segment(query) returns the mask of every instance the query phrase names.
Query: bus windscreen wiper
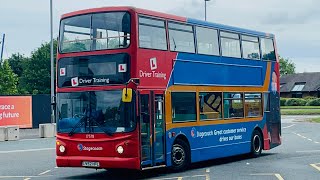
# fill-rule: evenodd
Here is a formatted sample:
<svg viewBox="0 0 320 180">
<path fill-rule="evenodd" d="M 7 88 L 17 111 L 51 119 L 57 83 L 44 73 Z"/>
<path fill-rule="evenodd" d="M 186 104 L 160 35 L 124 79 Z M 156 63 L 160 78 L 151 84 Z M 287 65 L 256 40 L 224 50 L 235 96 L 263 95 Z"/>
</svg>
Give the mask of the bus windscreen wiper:
<svg viewBox="0 0 320 180">
<path fill-rule="evenodd" d="M 76 129 L 80 127 L 84 124 L 88 117 L 85 115 L 78 121 L 80 122 L 77 122 L 77 123 L 68 134 L 70 136 L 72 136 L 74 134 Z"/>
<path fill-rule="evenodd" d="M 93 118 L 92 117 L 88 119 L 91 121 L 92 120 L 94 124 L 95 124 L 106 134 L 110 136 L 113 136 L 113 134 L 114 133 L 110 132 L 103 127 L 105 126 L 103 126 L 97 121 Z"/>
</svg>

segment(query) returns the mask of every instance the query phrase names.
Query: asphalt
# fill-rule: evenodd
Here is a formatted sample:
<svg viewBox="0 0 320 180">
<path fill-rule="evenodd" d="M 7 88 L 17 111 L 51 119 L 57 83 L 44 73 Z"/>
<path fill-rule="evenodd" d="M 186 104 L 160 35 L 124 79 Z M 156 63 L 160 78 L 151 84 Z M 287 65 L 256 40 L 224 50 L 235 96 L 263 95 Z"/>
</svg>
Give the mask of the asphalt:
<svg viewBox="0 0 320 180">
<path fill-rule="evenodd" d="M 55 142 L 55 138 L 37 138 L 35 131 L 30 134 L 26 133 L 20 141 L 14 141 L 0 142 L 0 179 L 22 179 L 26 180 L 35 179 L 130 179 L 147 179 L 170 180 L 201 179 L 205 180 L 212 179 L 255 179 L 271 179 L 280 180 L 287 179 L 291 180 L 310 179 L 320 179 L 320 124 L 305 122 L 310 117 L 292 116 L 284 116 L 282 119 L 282 145 L 269 151 L 264 151 L 262 156 L 258 158 L 250 158 L 244 155 L 240 156 L 219 159 L 193 164 L 191 168 L 184 172 L 175 173 L 165 168 L 161 169 L 146 171 L 141 173 L 118 171 L 120 172 L 111 172 L 104 170 L 97 170 L 81 168 L 56 168 L 55 163 L 55 152 L 54 148 Z"/>
</svg>

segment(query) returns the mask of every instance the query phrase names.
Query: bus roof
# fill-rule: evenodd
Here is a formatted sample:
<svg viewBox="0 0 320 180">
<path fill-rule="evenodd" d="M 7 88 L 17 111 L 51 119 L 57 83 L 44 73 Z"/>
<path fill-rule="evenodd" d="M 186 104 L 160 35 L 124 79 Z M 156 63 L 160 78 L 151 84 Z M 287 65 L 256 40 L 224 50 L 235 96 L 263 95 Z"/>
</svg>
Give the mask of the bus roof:
<svg viewBox="0 0 320 180">
<path fill-rule="evenodd" d="M 275 36 L 272 34 L 266 33 L 247 29 L 231 26 L 205 21 L 179 16 L 159 12 L 155 11 L 138 8 L 133 7 L 129 6 L 117 6 L 115 7 L 106 7 L 87 9 L 72 12 L 65 14 L 63 14 L 61 18 L 65 18 L 78 15 L 85 14 L 102 12 L 107 11 L 129 11 L 129 10 L 137 12 L 139 14 L 143 14 L 149 16 L 153 16 L 166 19 L 185 22 L 195 25 L 205 26 L 220 29 L 222 30 L 236 32 L 251 35 L 261 36 L 265 37 L 269 37 L 273 38 Z"/>
</svg>

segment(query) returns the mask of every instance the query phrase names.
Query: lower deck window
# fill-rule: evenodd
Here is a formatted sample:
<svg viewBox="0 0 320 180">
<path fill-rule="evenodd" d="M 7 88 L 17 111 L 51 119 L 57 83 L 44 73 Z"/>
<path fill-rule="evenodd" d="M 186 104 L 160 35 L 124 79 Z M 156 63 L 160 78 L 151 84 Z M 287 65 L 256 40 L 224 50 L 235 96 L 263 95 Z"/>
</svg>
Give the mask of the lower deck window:
<svg viewBox="0 0 320 180">
<path fill-rule="evenodd" d="M 192 92 L 173 92 L 172 94 L 171 92 L 172 100 L 172 118 L 173 122 L 181 122 L 196 121 L 196 93 Z"/>
<path fill-rule="evenodd" d="M 222 93 L 215 92 L 205 93 L 207 92 L 203 92 L 199 94 L 200 120 L 208 120 L 221 119 L 222 117 Z"/>
<path fill-rule="evenodd" d="M 234 118 L 240 118 L 244 117 L 243 97 L 243 94 L 241 93 L 224 93 L 224 117 L 225 119 Z"/>
<path fill-rule="evenodd" d="M 247 93 L 249 94 L 245 94 L 245 105 L 246 109 L 245 113 L 246 117 L 261 117 L 262 113 L 262 103 L 261 94 L 257 93 Z"/>
</svg>

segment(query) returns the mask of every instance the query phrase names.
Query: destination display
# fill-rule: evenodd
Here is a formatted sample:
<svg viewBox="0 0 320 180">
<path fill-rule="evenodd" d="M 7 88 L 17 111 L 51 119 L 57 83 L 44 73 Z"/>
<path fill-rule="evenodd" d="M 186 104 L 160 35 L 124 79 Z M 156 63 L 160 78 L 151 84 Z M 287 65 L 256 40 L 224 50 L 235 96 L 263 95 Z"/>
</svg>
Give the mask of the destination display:
<svg viewBox="0 0 320 180">
<path fill-rule="evenodd" d="M 58 66 L 59 70 L 58 77 L 58 87 L 67 87 L 90 86 L 97 86 L 117 84 L 123 84 L 128 81 L 129 77 L 129 55 L 125 54 L 115 54 L 113 55 L 107 55 L 91 56 L 68 58 L 63 58 L 58 61 Z"/>
</svg>

